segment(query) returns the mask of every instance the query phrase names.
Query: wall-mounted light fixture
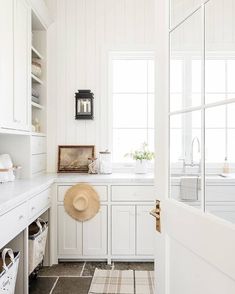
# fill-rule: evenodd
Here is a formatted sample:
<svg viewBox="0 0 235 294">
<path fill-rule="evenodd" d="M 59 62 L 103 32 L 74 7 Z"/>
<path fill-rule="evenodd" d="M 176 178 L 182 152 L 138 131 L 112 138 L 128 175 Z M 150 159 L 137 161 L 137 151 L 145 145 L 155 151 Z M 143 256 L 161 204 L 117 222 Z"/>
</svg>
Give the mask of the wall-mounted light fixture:
<svg viewBox="0 0 235 294">
<path fill-rule="evenodd" d="M 77 94 L 76 92 L 75 95 L 75 119 L 81 120 L 79 119 L 87 120 L 91 120 L 95 117 L 93 117 L 94 109 L 93 103 L 94 95 L 91 91 L 92 90 L 78 90 Z"/>
</svg>

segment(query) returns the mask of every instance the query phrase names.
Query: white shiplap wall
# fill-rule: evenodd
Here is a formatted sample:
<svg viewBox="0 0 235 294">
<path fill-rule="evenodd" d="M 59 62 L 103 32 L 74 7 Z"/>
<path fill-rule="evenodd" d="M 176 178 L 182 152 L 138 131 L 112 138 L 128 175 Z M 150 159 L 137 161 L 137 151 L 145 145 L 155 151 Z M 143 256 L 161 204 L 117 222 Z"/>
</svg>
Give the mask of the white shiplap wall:
<svg viewBox="0 0 235 294">
<path fill-rule="evenodd" d="M 48 171 L 55 171 L 57 159 L 57 145 L 62 144 L 95 144 L 98 151 L 109 147 L 108 126 L 108 52 L 112 50 L 153 50 L 154 46 L 154 0 L 46 0 L 47 4 L 53 15 L 55 22 L 49 29 L 48 38 L 48 157 Z M 91 89 L 95 95 L 95 119 L 91 121 L 75 121 L 74 116 L 74 94 L 78 89 Z"/>
</svg>

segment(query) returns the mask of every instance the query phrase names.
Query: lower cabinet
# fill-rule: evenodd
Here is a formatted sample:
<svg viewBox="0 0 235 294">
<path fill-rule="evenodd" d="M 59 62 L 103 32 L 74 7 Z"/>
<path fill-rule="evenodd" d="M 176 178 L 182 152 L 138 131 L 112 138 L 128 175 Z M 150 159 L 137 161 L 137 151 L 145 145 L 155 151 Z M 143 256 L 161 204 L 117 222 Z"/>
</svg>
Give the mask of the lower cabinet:
<svg viewBox="0 0 235 294">
<path fill-rule="evenodd" d="M 135 255 L 135 207 L 134 205 L 128 206 L 120 205 L 114 206 L 112 206 L 112 255 Z"/>
<path fill-rule="evenodd" d="M 58 251 L 59 255 L 82 255 L 82 223 L 76 221 L 67 214 L 65 210 L 63 205 L 59 206 L 58 207 Z"/>
<path fill-rule="evenodd" d="M 125 256 L 125 255 L 142 256 L 149 256 L 153 255 L 154 251 L 154 219 L 150 216 L 149 212 L 153 206 L 147 205 L 132 205 L 128 206 L 120 205 L 113 205 L 112 208 L 112 255 Z"/>
<path fill-rule="evenodd" d="M 108 222 L 107 217 L 107 206 L 101 206 L 99 213 L 93 218 L 92 219 L 88 221 L 83 223 L 83 255 L 90 256 L 99 256 L 97 255 L 103 256 L 107 254 L 107 241 L 108 243 L 107 234 L 107 226 Z"/>
<path fill-rule="evenodd" d="M 74 258 L 84 256 L 103 256 L 107 255 L 107 206 L 101 205 L 100 210 L 96 216 L 90 220 L 85 222 L 81 222 L 77 221 L 68 215 L 64 209 L 64 205 L 58 205 L 58 252 L 60 258 Z"/>
<path fill-rule="evenodd" d="M 136 223 L 136 235 L 137 233 L 136 240 L 136 254 L 139 255 L 153 255 L 154 253 L 154 245 L 155 219 L 151 216 L 149 212 L 153 209 L 153 206 L 147 205 L 143 205 L 145 206 L 137 206 L 136 208 L 137 212 Z"/>
</svg>

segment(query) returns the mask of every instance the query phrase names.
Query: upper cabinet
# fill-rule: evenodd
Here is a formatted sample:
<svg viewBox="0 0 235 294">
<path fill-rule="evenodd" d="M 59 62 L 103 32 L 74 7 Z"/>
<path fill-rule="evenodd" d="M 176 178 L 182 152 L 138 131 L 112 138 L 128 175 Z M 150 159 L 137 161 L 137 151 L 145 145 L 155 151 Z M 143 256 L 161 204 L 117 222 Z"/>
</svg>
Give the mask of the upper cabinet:
<svg viewBox="0 0 235 294">
<path fill-rule="evenodd" d="M 45 121 L 46 115 L 46 110 L 42 111 L 46 103 L 46 58 L 43 59 L 36 49 L 46 57 L 46 31 L 52 21 L 49 16 L 49 12 L 43 0 L 30 1 L 28 0 L 1 0 L 0 19 L 0 37 L 2 41 L 0 48 L 0 132 L 8 133 L 14 131 L 28 133 L 36 131 L 30 127 L 35 121 L 40 123 L 41 128 L 41 132 L 46 132 L 46 125 Z M 31 64 L 39 60 L 42 64 L 43 70 L 43 74 L 41 78 L 34 77 L 31 73 Z M 38 99 L 41 103 L 35 103 L 32 99 L 32 83 L 34 92 L 38 93 Z"/>
<path fill-rule="evenodd" d="M 28 131 L 30 130 L 30 120 L 29 103 L 30 83 L 29 79 L 30 69 L 30 19 L 31 15 L 30 8 L 25 0 L 3 0 L 1 6 L 0 18 L 1 28 L 0 32 L 1 40 L 5 40 L 1 44 L 0 65 L 1 63 L 0 80 L 0 105 L 1 112 L 0 125 L 2 128 Z"/>
<path fill-rule="evenodd" d="M 1 42 L 0 51 L 0 127 L 3 125 L 7 126 L 13 125 L 14 118 L 13 115 L 13 111 L 14 107 L 13 100 L 14 86 L 13 88 L 14 74 L 14 70 L 13 57 L 14 53 L 13 48 L 13 30 L 14 24 L 13 7 L 14 2 L 10 0 L 1 0 L 0 19 L 0 39 L 4 42 Z"/>
<path fill-rule="evenodd" d="M 30 130 L 30 120 L 29 118 L 30 114 L 29 110 L 30 104 L 29 105 L 30 89 L 30 70 L 31 62 L 30 58 L 31 38 L 31 13 L 30 9 L 25 0 L 15 0 L 14 25 L 14 118 L 17 125 L 19 129 L 26 130 Z"/>
</svg>

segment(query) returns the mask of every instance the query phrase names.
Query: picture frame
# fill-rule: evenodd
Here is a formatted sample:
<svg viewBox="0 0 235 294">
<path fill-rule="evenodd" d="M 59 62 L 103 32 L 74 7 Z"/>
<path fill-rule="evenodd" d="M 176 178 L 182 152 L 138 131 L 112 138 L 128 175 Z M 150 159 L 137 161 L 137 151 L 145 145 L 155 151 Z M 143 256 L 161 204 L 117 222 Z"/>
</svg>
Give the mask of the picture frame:
<svg viewBox="0 0 235 294">
<path fill-rule="evenodd" d="M 60 173 L 88 173 L 88 158 L 93 157 L 95 157 L 95 146 L 93 145 L 59 145 L 58 148 L 58 167 L 57 172 Z"/>
</svg>

